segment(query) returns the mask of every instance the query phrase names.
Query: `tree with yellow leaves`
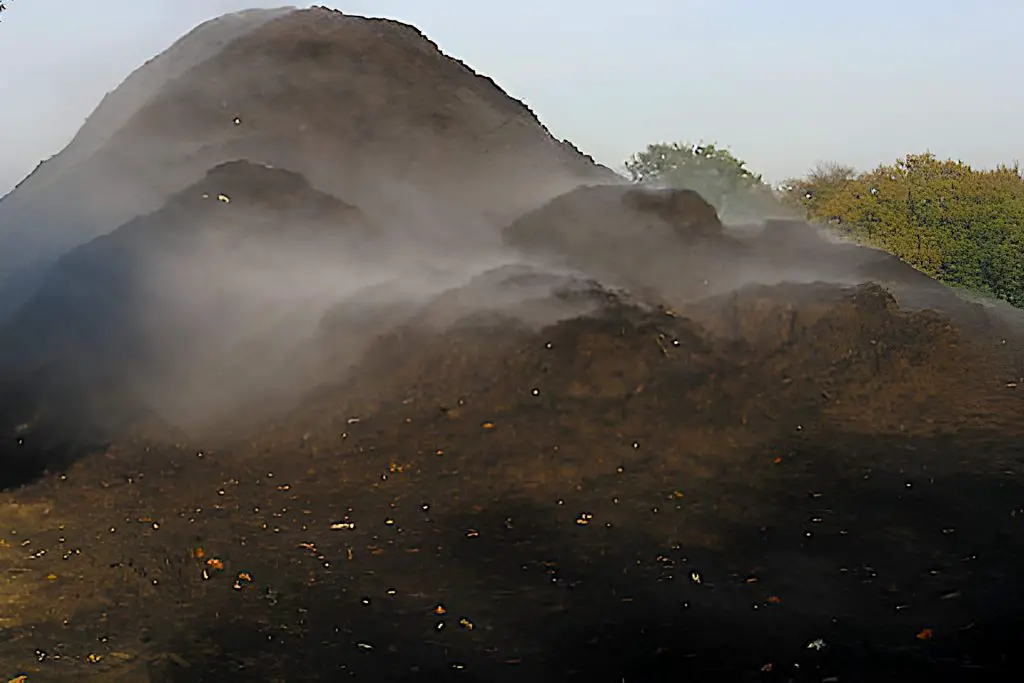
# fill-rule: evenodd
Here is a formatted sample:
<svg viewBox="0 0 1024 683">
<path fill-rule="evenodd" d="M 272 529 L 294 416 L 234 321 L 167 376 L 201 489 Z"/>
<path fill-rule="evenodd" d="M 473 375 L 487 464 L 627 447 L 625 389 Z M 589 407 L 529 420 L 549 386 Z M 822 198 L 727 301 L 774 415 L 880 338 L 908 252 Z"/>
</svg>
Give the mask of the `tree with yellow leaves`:
<svg viewBox="0 0 1024 683">
<path fill-rule="evenodd" d="M 862 174 L 837 165 L 816 168 L 805 178 L 786 183 L 785 202 L 802 207 L 810 219 L 827 224 L 850 239 L 887 250 L 927 274 L 945 283 L 1001 298 L 1024 307 L 1024 182 L 1019 165 L 1000 166 L 992 170 L 976 170 L 961 161 L 940 160 L 930 153 L 909 155 L 890 165 L 883 165 Z"/>
</svg>

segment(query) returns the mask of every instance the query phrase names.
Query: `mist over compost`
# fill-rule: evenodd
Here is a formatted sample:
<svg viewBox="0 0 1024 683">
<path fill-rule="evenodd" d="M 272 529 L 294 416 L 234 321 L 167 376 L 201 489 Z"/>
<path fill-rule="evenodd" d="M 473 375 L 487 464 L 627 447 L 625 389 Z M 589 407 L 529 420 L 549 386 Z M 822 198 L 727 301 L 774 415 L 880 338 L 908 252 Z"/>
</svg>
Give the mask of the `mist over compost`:
<svg viewBox="0 0 1024 683">
<path fill-rule="evenodd" d="M 314 9 L 233 14 L 204 25 L 136 72 L 100 106 L 75 140 L 0 203 L 0 259 L 9 304 L 0 313 L 0 589 L 0 664 L 70 680 L 206 681 L 327 680 L 341 671 L 389 680 L 634 680 L 815 680 L 907 680 L 907 675 L 954 676 L 965 666 L 1005 672 L 1016 651 L 997 635 L 1024 604 L 1012 587 L 1024 554 L 1017 531 L 1019 454 L 1022 366 L 1020 320 L 967 300 L 883 252 L 836 241 L 815 225 L 776 217 L 732 226 L 696 191 L 633 186 L 548 133 L 533 113 L 406 25 Z"/>
</svg>

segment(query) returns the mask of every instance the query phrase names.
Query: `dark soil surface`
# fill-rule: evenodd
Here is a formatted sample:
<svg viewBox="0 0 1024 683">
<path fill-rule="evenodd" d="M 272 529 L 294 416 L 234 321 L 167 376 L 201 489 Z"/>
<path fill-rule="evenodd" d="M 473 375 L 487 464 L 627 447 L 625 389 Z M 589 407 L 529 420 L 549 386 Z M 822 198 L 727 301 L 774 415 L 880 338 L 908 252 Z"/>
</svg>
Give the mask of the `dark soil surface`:
<svg viewBox="0 0 1024 683">
<path fill-rule="evenodd" d="M 1019 663 L 1022 488 L 1020 397 L 996 355 L 982 353 L 938 314 L 901 312 L 884 290 L 800 288 L 805 310 L 795 321 L 784 313 L 793 296 L 784 287 L 746 290 L 693 320 L 606 297 L 603 312 L 536 330 L 491 317 L 471 318 L 443 333 L 413 321 L 375 343 L 360 371 L 343 385 L 325 386 L 295 413 L 242 442 L 169 444 L 140 437 L 88 456 L 66 471 L 4 495 L 0 508 L 4 668 L 35 681 L 599 680 L 901 681 L 908 680 L 1011 680 Z M 748 326 L 730 324 L 742 309 Z"/>
</svg>

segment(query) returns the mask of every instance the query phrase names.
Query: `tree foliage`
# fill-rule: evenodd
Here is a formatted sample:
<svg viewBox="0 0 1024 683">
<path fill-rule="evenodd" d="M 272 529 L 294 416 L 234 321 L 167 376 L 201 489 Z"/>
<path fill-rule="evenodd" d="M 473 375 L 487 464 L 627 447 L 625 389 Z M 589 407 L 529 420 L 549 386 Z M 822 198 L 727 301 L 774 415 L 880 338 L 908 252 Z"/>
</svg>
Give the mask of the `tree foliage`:
<svg viewBox="0 0 1024 683">
<path fill-rule="evenodd" d="M 711 144 L 694 144 L 678 142 L 652 144 L 625 162 L 625 168 L 632 181 L 662 187 L 693 189 L 715 207 L 724 220 L 743 220 L 779 208 L 770 190 L 759 175 L 748 169 L 744 161 L 740 160 L 727 149 Z"/>
<path fill-rule="evenodd" d="M 836 164 L 820 165 L 803 178 L 785 184 L 785 201 L 804 210 L 810 219 L 829 224 L 851 239 L 887 250 L 927 274 L 945 283 L 1002 298 L 1016 305 L 1024 307 L 1024 182 L 1019 165 L 1001 166 L 991 170 L 977 170 L 960 161 L 940 160 L 930 153 L 909 155 L 890 164 L 859 174 Z"/>
</svg>

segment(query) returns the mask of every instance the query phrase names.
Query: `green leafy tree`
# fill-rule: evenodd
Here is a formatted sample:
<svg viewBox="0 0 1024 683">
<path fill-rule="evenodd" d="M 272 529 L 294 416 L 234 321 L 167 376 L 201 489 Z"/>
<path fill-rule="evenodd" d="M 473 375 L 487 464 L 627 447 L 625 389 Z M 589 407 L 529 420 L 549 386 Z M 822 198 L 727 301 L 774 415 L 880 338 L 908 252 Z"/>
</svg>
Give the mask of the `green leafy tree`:
<svg viewBox="0 0 1024 683">
<path fill-rule="evenodd" d="M 1019 166 L 1001 166 L 992 170 L 976 170 L 961 161 L 941 160 L 927 153 L 911 155 L 858 175 L 843 167 L 816 168 L 806 178 L 788 183 L 789 201 L 797 201 L 811 219 L 828 224 L 851 239 L 887 250 L 927 274 L 948 284 L 998 297 L 1024 307 L 1024 179 Z"/>
<path fill-rule="evenodd" d="M 727 149 L 711 144 L 693 144 L 678 142 L 651 144 L 643 151 L 635 154 L 625 162 L 625 169 L 633 182 L 671 188 L 683 188 L 695 190 L 718 211 L 724 220 L 746 220 L 766 213 L 777 214 L 780 206 L 762 177 L 748 169 L 744 161 L 740 160 Z"/>
</svg>

